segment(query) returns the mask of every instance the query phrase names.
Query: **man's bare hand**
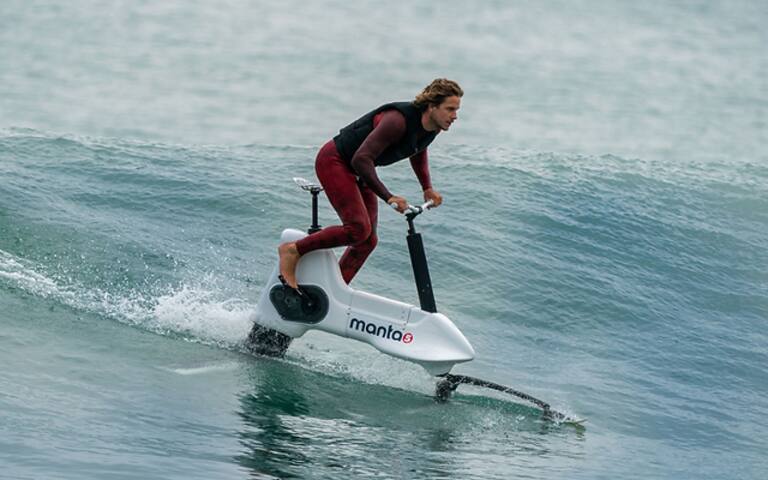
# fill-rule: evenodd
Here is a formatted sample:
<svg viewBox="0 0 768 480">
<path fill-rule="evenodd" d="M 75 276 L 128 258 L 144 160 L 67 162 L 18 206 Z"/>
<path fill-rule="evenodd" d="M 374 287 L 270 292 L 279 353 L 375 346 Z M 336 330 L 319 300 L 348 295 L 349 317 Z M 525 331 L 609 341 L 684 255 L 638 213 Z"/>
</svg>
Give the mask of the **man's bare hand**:
<svg viewBox="0 0 768 480">
<path fill-rule="evenodd" d="M 405 198 L 398 196 L 393 195 L 387 200 L 387 204 L 392 205 L 398 212 L 403 213 L 408 209 L 408 204 Z"/>
<path fill-rule="evenodd" d="M 438 192 L 431 188 L 423 191 L 424 197 L 425 202 L 432 200 L 434 205 L 430 208 L 438 207 L 442 202 L 442 196 Z"/>
</svg>

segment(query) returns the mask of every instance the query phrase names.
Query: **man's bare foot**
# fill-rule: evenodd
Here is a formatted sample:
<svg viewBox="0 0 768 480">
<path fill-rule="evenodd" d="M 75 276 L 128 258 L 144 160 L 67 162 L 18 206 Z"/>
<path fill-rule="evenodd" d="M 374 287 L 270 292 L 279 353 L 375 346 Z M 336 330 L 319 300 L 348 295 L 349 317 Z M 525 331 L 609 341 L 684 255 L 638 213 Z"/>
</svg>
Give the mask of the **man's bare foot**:
<svg viewBox="0 0 768 480">
<path fill-rule="evenodd" d="M 280 273 L 285 281 L 285 283 L 295 289 L 298 287 L 295 272 L 300 256 L 296 246 L 295 242 L 281 244 L 278 249 L 279 257 L 279 263 Z"/>
</svg>

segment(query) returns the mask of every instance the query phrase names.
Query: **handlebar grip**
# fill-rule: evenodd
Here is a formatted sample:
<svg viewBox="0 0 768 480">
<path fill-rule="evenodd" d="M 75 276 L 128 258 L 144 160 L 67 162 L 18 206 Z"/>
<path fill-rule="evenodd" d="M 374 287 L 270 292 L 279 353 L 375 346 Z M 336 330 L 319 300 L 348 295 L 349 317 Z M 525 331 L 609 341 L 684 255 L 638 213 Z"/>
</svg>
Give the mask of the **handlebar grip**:
<svg viewBox="0 0 768 480">
<path fill-rule="evenodd" d="M 419 206 L 416 206 L 409 204 L 404 213 L 412 213 L 419 214 L 434 205 L 434 200 L 430 200 Z M 393 202 L 389 204 L 393 209 L 397 210 L 397 203 Z"/>
</svg>

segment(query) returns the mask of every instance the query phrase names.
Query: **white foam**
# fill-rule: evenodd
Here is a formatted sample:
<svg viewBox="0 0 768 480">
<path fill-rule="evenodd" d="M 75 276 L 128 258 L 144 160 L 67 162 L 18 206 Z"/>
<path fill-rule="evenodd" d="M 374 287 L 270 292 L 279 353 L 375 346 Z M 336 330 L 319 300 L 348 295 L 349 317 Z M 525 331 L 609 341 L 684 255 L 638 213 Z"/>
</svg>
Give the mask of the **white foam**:
<svg viewBox="0 0 768 480">
<path fill-rule="evenodd" d="M 184 285 L 179 290 L 157 298 L 156 304 L 150 313 L 151 323 L 158 328 L 191 335 L 206 340 L 211 340 L 218 343 L 222 342 L 233 345 L 239 343 L 247 336 L 251 325 L 250 316 L 254 307 L 239 299 L 218 300 L 216 291 L 200 286 L 192 286 Z"/>
<path fill-rule="evenodd" d="M 215 372 L 230 371 L 238 368 L 239 364 L 232 362 L 226 362 L 228 363 L 206 365 L 198 367 L 184 368 L 171 368 L 165 369 L 177 374 L 186 376 L 193 375 L 201 375 Z"/>
<path fill-rule="evenodd" d="M 15 286 L 31 293 L 45 297 L 49 297 L 59 292 L 59 290 L 55 282 L 50 278 L 37 272 L 29 266 L 21 259 L 7 252 L 0 250 L 0 277 L 11 281 Z"/>
<path fill-rule="evenodd" d="M 95 288 L 84 287 L 68 278 L 51 277 L 42 272 L 42 268 L 0 249 L 0 279 L 5 279 L 15 287 L 42 298 L 51 298 L 71 307 L 109 317 L 121 322 L 139 326 L 163 334 L 172 332 L 188 336 L 203 343 L 210 343 L 230 346 L 240 344 L 248 334 L 252 323 L 250 316 L 254 308 L 244 300 L 233 298 L 222 300 L 221 289 L 216 289 L 217 282 L 215 278 L 204 278 L 195 285 L 183 285 L 160 295 L 135 290 L 114 293 Z"/>
<path fill-rule="evenodd" d="M 351 378 L 369 384 L 384 385 L 405 390 L 427 393 L 434 388 L 433 378 L 421 366 L 383 354 L 371 346 L 352 339 L 339 337 L 325 332 L 311 330 L 302 337 L 293 341 L 288 352 L 289 357 L 298 358 L 302 367 L 323 373 Z"/>
</svg>

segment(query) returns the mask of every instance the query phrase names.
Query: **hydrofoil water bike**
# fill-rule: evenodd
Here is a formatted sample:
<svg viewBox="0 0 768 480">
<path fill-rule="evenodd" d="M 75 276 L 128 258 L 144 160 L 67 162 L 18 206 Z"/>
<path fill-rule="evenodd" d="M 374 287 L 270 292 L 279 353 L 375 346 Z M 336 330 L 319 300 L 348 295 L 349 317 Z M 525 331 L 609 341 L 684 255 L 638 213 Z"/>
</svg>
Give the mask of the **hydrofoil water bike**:
<svg viewBox="0 0 768 480">
<path fill-rule="evenodd" d="M 419 206 L 409 206 L 405 213 L 408 226 L 407 242 L 420 304 L 416 306 L 355 289 L 347 285 L 342 278 L 335 253 L 330 249 L 316 250 L 302 256 L 297 266 L 296 277 L 299 281 L 298 288 L 291 288 L 281 279 L 278 261 L 261 293 L 251 330 L 246 343 L 248 349 L 257 354 L 282 357 L 293 340 L 314 329 L 367 343 L 388 355 L 419 364 L 438 379 L 435 394 L 436 402 L 446 402 L 459 385 L 465 384 L 488 388 L 513 395 L 542 408 L 543 418 L 557 422 L 578 424 L 584 422 L 553 410 L 549 404 L 530 395 L 508 387 L 469 376 L 449 373 L 455 364 L 471 361 L 476 354 L 470 343 L 449 318 L 437 311 L 422 238 L 415 230 L 414 220 L 433 204 L 429 202 Z M 323 187 L 301 178 L 293 178 L 296 184 L 312 195 L 312 224 L 306 233 L 295 229 L 287 229 L 282 232 L 281 243 L 294 242 L 321 229 L 318 223 L 318 196 Z"/>
</svg>

